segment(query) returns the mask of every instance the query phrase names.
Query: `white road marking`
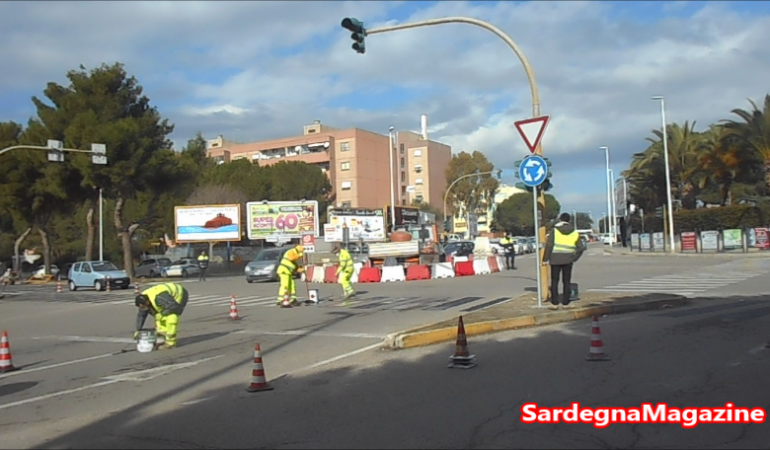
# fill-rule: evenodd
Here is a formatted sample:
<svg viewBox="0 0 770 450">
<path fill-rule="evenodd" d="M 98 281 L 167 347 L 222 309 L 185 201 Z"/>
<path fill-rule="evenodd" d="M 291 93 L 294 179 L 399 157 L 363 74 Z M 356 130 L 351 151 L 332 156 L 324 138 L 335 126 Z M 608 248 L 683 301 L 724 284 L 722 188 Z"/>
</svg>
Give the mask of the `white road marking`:
<svg viewBox="0 0 770 450">
<path fill-rule="evenodd" d="M 380 341 L 379 343 L 370 345 L 359 349 L 336 356 L 313 364 L 308 366 L 303 367 L 286 373 L 283 375 L 289 375 L 323 366 L 355 355 L 361 353 L 378 348 L 382 347 L 382 343 Z"/>
<path fill-rule="evenodd" d="M 306 330 L 273 331 L 240 330 L 232 334 L 248 334 L 261 335 L 284 336 L 306 336 L 329 337 L 351 338 L 374 339 L 384 339 L 385 335 L 380 335 L 364 333 L 333 333 L 320 331 Z"/>
<path fill-rule="evenodd" d="M 117 338 L 109 337 L 87 336 L 43 336 L 41 337 L 34 337 L 33 340 L 56 340 L 74 342 L 83 342 L 106 343 L 121 343 L 126 344 L 135 342 L 135 340 L 131 338 Z"/>
<path fill-rule="evenodd" d="M 121 354 L 118 352 L 112 352 L 114 353 L 105 354 L 74 360 L 64 362 L 42 367 L 26 369 L 21 370 L 4 374 L 0 374 L 0 379 L 16 375 L 26 374 L 28 373 L 52 369 L 69 365 L 100 359 Z"/>
<path fill-rule="evenodd" d="M 101 378 L 104 380 L 99 382 L 77 388 L 55 392 L 36 397 L 0 405 L 1 410 L 63 396 L 87 390 L 105 386 L 125 381 L 141 381 L 154 378 L 163 375 L 172 371 L 197 365 L 197 364 L 219 358 L 224 355 L 212 357 L 190 362 L 175 364 L 113 376 Z"/>
</svg>

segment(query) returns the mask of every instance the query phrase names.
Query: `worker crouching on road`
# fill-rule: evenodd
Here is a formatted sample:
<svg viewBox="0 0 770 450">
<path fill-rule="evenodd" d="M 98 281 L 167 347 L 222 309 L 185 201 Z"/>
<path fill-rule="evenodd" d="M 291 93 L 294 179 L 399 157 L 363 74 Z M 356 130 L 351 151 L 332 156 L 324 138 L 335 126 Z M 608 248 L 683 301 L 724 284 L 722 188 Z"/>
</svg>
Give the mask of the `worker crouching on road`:
<svg viewBox="0 0 770 450">
<path fill-rule="evenodd" d="M 177 331 L 179 320 L 188 302 L 189 292 L 182 286 L 175 283 L 165 283 L 151 287 L 135 297 L 135 304 L 139 309 L 136 320 L 136 331 L 133 338 L 136 339 L 145 322 L 148 315 L 153 315 L 155 322 L 155 326 L 157 334 L 164 337 L 165 343 L 157 348 L 162 349 L 169 349 L 177 346 Z"/>
<path fill-rule="evenodd" d="M 334 254 L 338 255 L 339 261 L 338 267 L 336 273 L 336 275 L 343 290 L 343 300 L 346 301 L 355 295 L 355 293 L 351 282 L 354 272 L 354 262 L 348 250 L 344 248 L 339 244 L 336 244 L 333 250 Z"/>
<path fill-rule="evenodd" d="M 285 252 L 279 265 L 276 272 L 279 277 L 280 281 L 277 303 L 280 306 L 296 306 L 300 303 L 297 301 L 296 286 L 294 280 L 295 273 L 300 275 L 304 270 L 302 264 L 304 253 L 304 246 L 298 245 Z M 290 298 L 290 303 L 287 305 L 283 304 L 284 296 L 288 291 Z"/>
<path fill-rule="evenodd" d="M 561 276 L 563 287 L 561 302 L 562 307 L 569 307 L 570 300 L 572 271 L 573 265 L 582 255 L 585 249 L 579 234 L 570 222 L 571 216 L 563 212 L 559 217 L 559 221 L 555 224 L 553 229 L 548 236 L 543 258 L 543 263 L 547 262 L 551 265 L 550 295 L 551 304 L 549 309 L 558 309 L 560 302 L 558 285 Z"/>
</svg>

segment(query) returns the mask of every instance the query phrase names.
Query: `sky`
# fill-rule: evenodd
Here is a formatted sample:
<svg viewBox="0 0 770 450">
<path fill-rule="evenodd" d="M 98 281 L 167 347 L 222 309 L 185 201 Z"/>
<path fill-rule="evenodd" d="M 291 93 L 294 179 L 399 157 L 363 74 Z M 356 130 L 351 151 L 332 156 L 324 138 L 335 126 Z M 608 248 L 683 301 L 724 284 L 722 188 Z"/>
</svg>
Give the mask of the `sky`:
<svg viewBox="0 0 770 450">
<path fill-rule="evenodd" d="M 315 120 L 339 128 L 358 127 L 387 135 L 389 126 L 419 132 L 421 114 L 428 115 L 430 139 L 450 144 L 455 152 L 480 150 L 501 170 L 506 184 L 516 183 L 514 163 L 530 153 L 512 123 L 532 117 L 531 88 L 521 62 L 503 40 L 483 28 L 467 24 L 447 24 L 367 36 L 365 56 L 352 51 L 350 34 L 339 25 L 344 17 L 357 17 L 368 28 L 460 15 L 487 21 L 506 33 L 522 51 L 533 70 L 540 96 L 541 114 L 551 117 L 543 142 L 543 154 L 552 161 L 554 193 L 565 211 L 590 212 L 596 220 L 606 211 L 605 146 L 609 147 L 611 167 L 616 175 L 627 168 L 633 154 L 645 150 L 653 130 L 661 127 L 660 103 L 649 97 L 665 95 L 667 122 L 696 121 L 698 131 L 719 120 L 734 118 L 732 108 L 750 109 L 747 99 L 761 100 L 770 90 L 770 2 L 607 1 L 467 2 L 454 1 L 260 2 L 235 1 L 27 2 L 0 1 L 0 22 L 4 43 L 0 48 L 0 121 L 25 122 L 35 114 L 30 97 L 40 96 L 48 81 L 67 85 L 66 73 L 83 65 L 89 70 L 103 63 L 123 62 L 128 73 L 136 77 L 154 106 L 177 127 L 171 137 L 180 148 L 199 131 L 208 139 L 220 136 L 243 143 L 302 134 L 302 126 Z"/>
</svg>

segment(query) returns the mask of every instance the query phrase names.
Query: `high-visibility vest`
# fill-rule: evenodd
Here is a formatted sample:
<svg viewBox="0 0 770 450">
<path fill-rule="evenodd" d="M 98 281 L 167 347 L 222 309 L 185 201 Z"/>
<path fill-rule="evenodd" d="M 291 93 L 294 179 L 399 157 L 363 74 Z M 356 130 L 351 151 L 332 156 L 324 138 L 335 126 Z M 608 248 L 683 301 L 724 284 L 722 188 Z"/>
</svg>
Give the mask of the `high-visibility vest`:
<svg viewBox="0 0 770 450">
<path fill-rule="evenodd" d="M 280 265 L 289 271 L 293 273 L 297 268 L 297 261 L 300 261 L 302 257 L 302 252 L 298 251 L 296 248 L 292 248 L 285 253 L 280 263 Z"/>
<path fill-rule="evenodd" d="M 571 254 L 576 252 L 578 243 L 580 236 L 578 232 L 574 231 L 568 234 L 564 234 L 554 227 L 553 231 L 554 235 L 554 244 L 552 253 L 562 253 Z"/>
<path fill-rule="evenodd" d="M 163 292 L 168 292 L 174 299 L 177 303 L 182 304 L 183 300 L 183 290 L 181 286 L 175 283 L 165 283 L 163 284 L 156 285 L 144 291 L 143 294 L 147 296 L 154 310 L 159 311 L 161 310 L 156 303 L 156 297 Z"/>
<path fill-rule="evenodd" d="M 352 272 L 354 269 L 354 265 L 350 253 L 345 249 L 341 249 L 339 253 L 339 272 Z"/>
</svg>

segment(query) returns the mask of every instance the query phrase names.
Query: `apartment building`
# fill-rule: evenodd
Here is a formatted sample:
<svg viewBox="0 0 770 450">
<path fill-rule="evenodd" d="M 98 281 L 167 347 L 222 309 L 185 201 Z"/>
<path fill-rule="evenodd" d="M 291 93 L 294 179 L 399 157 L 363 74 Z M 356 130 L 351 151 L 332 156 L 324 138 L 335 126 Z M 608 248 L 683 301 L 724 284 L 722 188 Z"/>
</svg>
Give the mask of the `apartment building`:
<svg viewBox="0 0 770 450">
<path fill-rule="evenodd" d="M 336 194 L 335 206 L 351 208 L 382 208 L 390 204 L 390 159 L 389 136 L 356 128 L 338 129 L 316 121 L 304 127 L 302 135 L 266 141 L 241 144 L 229 142 L 220 136 L 207 142 L 207 155 L 222 164 L 244 158 L 263 166 L 285 161 L 300 161 L 317 166 L 328 176 Z M 421 134 L 398 132 L 393 155 L 393 182 L 396 204 L 408 204 L 417 199 L 440 208 L 444 189 L 446 185 L 445 170 L 451 159 L 451 148 L 443 144 L 422 139 Z"/>
</svg>

